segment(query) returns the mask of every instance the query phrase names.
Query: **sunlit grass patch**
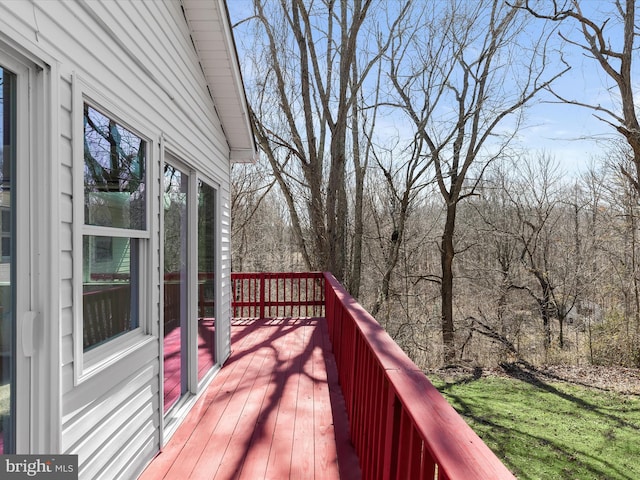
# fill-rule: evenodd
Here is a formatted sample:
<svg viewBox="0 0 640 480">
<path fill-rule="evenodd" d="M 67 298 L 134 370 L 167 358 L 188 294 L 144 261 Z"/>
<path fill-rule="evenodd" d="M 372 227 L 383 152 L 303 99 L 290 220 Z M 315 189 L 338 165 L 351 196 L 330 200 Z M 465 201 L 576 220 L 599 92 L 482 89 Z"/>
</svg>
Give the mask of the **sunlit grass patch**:
<svg viewBox="0 0 640 480">
<path fill-rule="evenodd" d="M 493 377 L 450 383 L 432 376 L 434 383 L 454 407 L 487 444 L 520 479 L 640 479 L 640 397 L 561 383 L 550 383 L 509 378 Z"/>
</svg>

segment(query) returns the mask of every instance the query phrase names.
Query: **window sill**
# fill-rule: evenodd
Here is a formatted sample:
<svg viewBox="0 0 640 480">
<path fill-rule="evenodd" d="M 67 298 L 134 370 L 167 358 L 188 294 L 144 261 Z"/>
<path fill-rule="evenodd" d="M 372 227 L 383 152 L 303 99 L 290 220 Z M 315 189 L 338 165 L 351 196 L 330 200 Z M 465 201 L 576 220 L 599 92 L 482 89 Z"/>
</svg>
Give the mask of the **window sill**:
<svg viewBox="0 0 640 480">
<path fill-rule="evenodd" d="M 119 362 L 123 360 L 136 351 L 157 340 L 155 336 L 143 334 L 141 329 L 138 328 L 91 350 L 83 354 L 81 365 L 77 365 L 76 380 L 76 385 L 80 384 Z"/>
</svg>

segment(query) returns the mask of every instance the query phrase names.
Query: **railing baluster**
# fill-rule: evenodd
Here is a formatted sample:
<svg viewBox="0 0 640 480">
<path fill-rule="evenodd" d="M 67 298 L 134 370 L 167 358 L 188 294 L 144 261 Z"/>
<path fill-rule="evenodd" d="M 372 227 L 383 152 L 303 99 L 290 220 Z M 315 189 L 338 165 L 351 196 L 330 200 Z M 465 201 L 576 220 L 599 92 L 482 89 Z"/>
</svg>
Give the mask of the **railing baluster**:
<svg viewBox="0 0 640 480">
<path fill-rule="evenodd" d="M 386 408 L 386 423 L 384 429 L 384 447 L 383 478 L 385 480 L 396 478 L 392 473 L 397 469 L 397 439 L 399 431 L 399 418 L 401 409 L 394 392 L 388 384 L 385 385 L 387 393 Z"/>
<path fill-rule="evenodd" d="M 363 381 L 362 379 L 363 388 L 361 394 L 363 406 L 362 410 L 363 414 L 362 417 L 363 426 L 361 434 L 363 438 L 364 442 L 363 446 L 365 454 L 365 460 L 371 471 L 371 476 L 373 473 L 372 465 L 373 461 L 373 441 L 371 433 L 371 427 L 373 418 L 372 397 L 372 385 L 374 364 L 371 362 L 366 348 L 362 344 L 362 352 L 361 356 L 363 365 Z"/>
<path fill-rule="evenodd" d="M 382 370 L 378 369 L 376 373 L 376 380 L 373 386 L 376 398 L 376 415 L 373 434 L 376 439 L 374 466 L 373 464 L 374 471 L 379 472 L 376 478 L 381 478 L 381 473 L 383 468 L 384 450 L 384 444 L 383 440 L 384 436 L 384 423 L 385 419 L 384 412 L 384 378 Z"/>
<path fill-rule="evenodd" d="M 409 467 L 410 451 L 411 422 L 405 409 L 401 409 L 400 414 L 400 431 L 398 437 L 398 441 L 397 450 L 398 454 L 396 478 L 415 478 L 410 476 L 410 465 Z"/>
<path fill-rule="evenodd" d="M 309 311 L 310 306 L 312 307 L 314 306 L 309 305 L 308 300 L 310 298 L 309 293 L 309 278 L 305 276 L 304 281 L 304 290 L 305 294 L 304 295 L 306 302 L 305 314 L 306 316 L 310 316 Z"/>
<path fill-rule="evenodd" d="M 260 282 L 259 287 L 259 312 L 258 317 L 261 318 L 265 318 L 265 282 L 266 280 L 265 275 L 261 275 L 259 279 Z"/>
<path fill-rule="evenodd" d="M 353 352 L 353 358 L 344 360 L 344 363 L 353 365 L 351 382 L 351 390 L 348 395 L 350 399 L 350 408 L 348 412 L 353 420 L 351 427 L 353 434 L 353 442 L 357 451 L 365 452 L 364 428 L 365 417 L 364 419 L 363 404 L 364 399 L 363 390 L 365 389 L 364 380 L 364 374 L 365 362 L 360 360 L 361 350 L 358 346 L 358 342 L 355 338 L 354 348 L 350 350 Z M 363 470 L 366 470 L 366 463 L 363 461 Z M 348 348 L 346 353 L 351 353 Z"/>
</svg>

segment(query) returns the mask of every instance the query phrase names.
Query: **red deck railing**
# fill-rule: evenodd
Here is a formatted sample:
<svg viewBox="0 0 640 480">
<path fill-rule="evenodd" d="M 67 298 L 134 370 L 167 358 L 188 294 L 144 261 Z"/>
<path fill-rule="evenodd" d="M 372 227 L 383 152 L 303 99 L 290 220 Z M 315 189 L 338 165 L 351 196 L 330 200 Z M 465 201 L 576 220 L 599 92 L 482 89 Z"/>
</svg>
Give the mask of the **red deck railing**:
<svg viewBox="0 0 640 480">
<path fill-rule="evenodd" d="M 233 273 L 231 278 L 233 297 L 232 309 L 234 318 L 308 317 L 324 316 L 324 277 L 322 272 L 294 272 L 264 273 Z"/>
<path fill-rule="evenodd" d="M 448 403 L 421 371 L 407 356 L 370 314 L 353 299 L 331 274 L 274 274 L 247 274 L 233 273 L 232 278 L 235 293 L 234 316 L 243 311 L 235 308 L 249 308 L 253 317 L 269 318 L 272 306 L 280 307 L 300 306 L 307 297 L 313 310 L 318 307 L 319 297 L 312 295 L 308 289 L 309 282 L 315 285 L 324 279 L 324 304 L 329 333 L 338 369 L 339 382 L 343 392 L 350 424 L 350 436 L 359 457 L 363 479 L 498 480 L 515 478 L 511 473 Z M 290 285 L 283 291 L 280 287 L 273 289 L 262 284 L 267 279 L 279 285 Z M 298 296 L 298 291 L 305 291 L 309 296 Z M 294 298 L 286 298 L 286 292 L 293 292 Z M 268 296 L 277 292 L 275 299 Z"/>
</svg>

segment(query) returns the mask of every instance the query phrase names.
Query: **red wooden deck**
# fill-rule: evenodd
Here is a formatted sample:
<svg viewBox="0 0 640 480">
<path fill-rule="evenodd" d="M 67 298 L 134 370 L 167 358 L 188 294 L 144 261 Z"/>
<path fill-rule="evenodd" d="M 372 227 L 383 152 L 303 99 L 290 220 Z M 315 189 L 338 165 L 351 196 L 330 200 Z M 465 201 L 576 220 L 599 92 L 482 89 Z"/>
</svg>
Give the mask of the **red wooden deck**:
<svg viewBox="0 0 640 480">
<path fill-rule="evenodd" d="M 331 350 L 325 318 L 302 319 L 235 320 L 232 325 L 232 355 L 159 455 L 152 462 L 140 478 L 144 480 L 173 479 L 328 479 L 359 479 L 361 475 L 357 458 L 348 436 L 348 422 L 341 390 L 338 384 L 335 360 Z"/>
</svg>

